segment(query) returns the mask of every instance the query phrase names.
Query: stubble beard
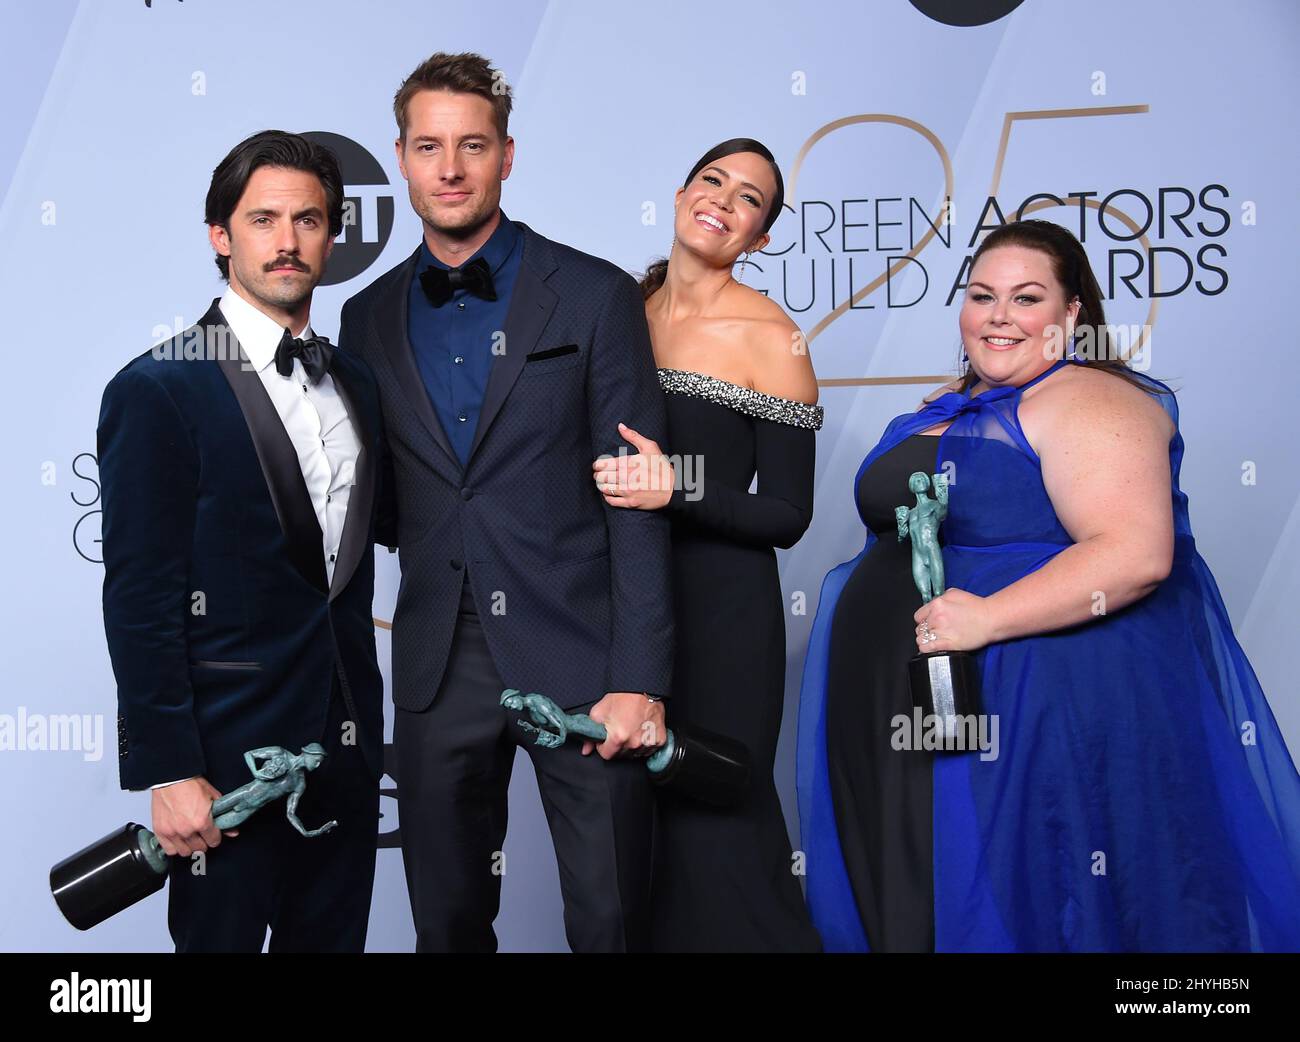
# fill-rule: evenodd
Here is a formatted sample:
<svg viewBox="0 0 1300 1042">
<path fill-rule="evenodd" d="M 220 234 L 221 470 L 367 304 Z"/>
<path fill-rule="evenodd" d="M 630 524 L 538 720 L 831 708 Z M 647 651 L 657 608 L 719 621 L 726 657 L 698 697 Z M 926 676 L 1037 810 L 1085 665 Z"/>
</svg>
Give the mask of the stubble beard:
<svg viewBox="0 0 1300 1042">
<path fill-rule="evenodd" d="M 477 209 L 440 210 L 427 195 L 417 195 L 412 189 L 411 194 L 412 205 L 426 227 L 438 233 L 454 239 L 469 239 L 485 225 L 497 211 L 499 199 L 490 201 L 484 198 Z"/>
</svg>

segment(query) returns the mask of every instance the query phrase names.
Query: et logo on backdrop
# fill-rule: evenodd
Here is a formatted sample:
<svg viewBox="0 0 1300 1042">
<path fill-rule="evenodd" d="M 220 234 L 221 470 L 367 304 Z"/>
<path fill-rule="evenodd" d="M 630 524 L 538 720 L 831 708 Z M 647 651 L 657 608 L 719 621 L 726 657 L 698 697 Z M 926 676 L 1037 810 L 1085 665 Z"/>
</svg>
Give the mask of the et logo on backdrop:
<svg viewBox="0 0 1300 1042">
<path fill-rule="evenodd" d="M 382 166 L 368 150 L 350 138 L 331 132 L 304 132 L 303 137 L 330 149 L 339 161 L 344 183 L 343 229 L 336 241 L 320 285 L 329 286 L 347 282 L 363 273 L 382 255 L 392 231 L 395 211 L 393 191 Z"/>
<path fill-rule="evenodd" d="M 910 0 L 913 7 L 933 20 L 950 26 L 964 28 L 985 25 L 1000 19 L 1021 5 L 1024 0 Z"/>
</svg>

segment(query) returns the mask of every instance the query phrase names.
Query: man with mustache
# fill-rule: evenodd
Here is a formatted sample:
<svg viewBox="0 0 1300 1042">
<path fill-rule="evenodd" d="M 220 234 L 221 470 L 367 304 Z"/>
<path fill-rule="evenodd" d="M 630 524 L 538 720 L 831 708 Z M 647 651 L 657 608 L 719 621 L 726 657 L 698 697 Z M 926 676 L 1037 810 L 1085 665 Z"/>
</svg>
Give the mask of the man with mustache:
<svg viewBox="0 0 1300 1042">
<path fill-rule="evenodd" d="M 403 855 L 419 951 L 492 951 L 502 872 L 534 870 L 518 859 L 504 863 L 508 784 L 517 747 L 524 745 L 532 759 L 560 867 L 568 943 L 577 951 L 626 951 L 646 947 L 652 801 L 643 757 L 664 741 L 664 710 L 673 652 L 668 521 L 657 513 L 611 509 L 592 485 L 591 459 L 627 447 L 623 429 L 663 442 L 665 415 L 639 289 L 632 278 L 612 264 L 549 240 L 503 214 L 498 203 L 515 154 L 507 129 L 511 93 L 499 73 L 477 54 L 435 54 L 410 74 L 396 95 L 397 158 L 424 236 L 412 255 L 344 305 L 340 346 L 368 360 L 379 384 L 394 480 L 396 527 L 379 533 L 383 542 L 400 547 L 402 576 L 393 626 L 394 734 Z M 608 738 L 596 751 L 572 743 L 551 751 L 534 747 L 498 701 L 505 686 L 540 693 L 606 724 Z"/>
<path fill-rule="evenodd" d="M 309 319 L 312 296 L 342 223 L 343 180 L 333 154 L 298 135 L 266 130 L 238 144 L 213 172 L 204 215 L 226 290 L 194 327 L 133 360 L 112 379 L 104 394 L 98 429 L 105 573 L 103 604 L 107 641 L 118 686 L 119 768 L 123 788 L 152 791 L 152 828 L 171 861 L 168 923 L 177 951 L 261 951 L 269 928 L 271 951 L 363 951 L 375 864 L 383 728 L 382 693 L 371 612 L 376 491 L 381 433 L 376 386 L 367 366 L 313 335 Z M 296 753 L 312 741 L 325 747 L 325 762 L 310 774 L 297 814 L 308 830 L 338 820 L 329 832 L 309 839 L 291 827 L 280 805 L 267 808 L 224 836 L 211 818 L 212 800 L 250 780 L 243 753 L 276 745 Z"/>
</svg>

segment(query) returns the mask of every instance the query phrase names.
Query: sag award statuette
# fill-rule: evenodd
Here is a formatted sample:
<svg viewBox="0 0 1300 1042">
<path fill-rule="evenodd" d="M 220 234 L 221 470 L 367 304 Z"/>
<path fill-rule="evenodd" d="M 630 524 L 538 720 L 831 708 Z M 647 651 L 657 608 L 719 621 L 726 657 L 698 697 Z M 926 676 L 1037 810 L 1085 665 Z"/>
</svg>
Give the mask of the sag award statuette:
<svg viewBox="0 0 1300 1042">
<path fill-rule="evenodd" d="M 136 823 L 131 822 L 55 865 L 50 872 L 50 888 L 63 915 L 77 929 L 86 930 L 164 887 L 169 861 L 153 832 Z M 305 837 L 314 837 L 335 829 L 338 821 L 331 821 L 315 829 L 306 829 L 295 813 L 306 788 L 306 773 L 318 768 L 328 755 L 318 743 L 308 743 L 298 755 L 274 745 L 245 752 L 244 759 L 255 780 L 213 801 L 211 811 L 215 826 L 223 831 L 238 826 L 265 805 L 287 795 L 286 817 L 295 829 Z"/>
<path fill-rule="evenodd" d="M 665 742 L 645 761 L 652 782 L 685 796 L 716 806 L 727 806 L 739 803 L 749 790 L 750 756 L 742 742 L 693 727 L 689 732 L 668 730 Z M 503 708 L 527 714 L 529 718 L 516 721 L 522 730 L 536 736 L 533 744 L 546 748 L 559 748 L 571 733 L 603 743 L 607 736 L 606 727 L 585 714 L 567 714 L 550 699 L 537 693 L 523 694 L 516 689 L 504 689 L 500 702 Z"/>
<path fill-rule="evenodd" d="M 980 712 L 978 674 L 974 657 L 966 651 L 939 651 L 919 654 L 909 660 L 909 681 L 915 716 L 931 717 L 927 725 L 938 725 L 943 740 L 941 748 L 952 751 L 960 748 L 957 742 L 962 732 L 962 718 L 971 719 Z M 947 515 L 948 487 L 946 474 L 937 473 L 933 476 L 934 500 L 929 497 L 930 478 L 924 472 L 915 472 L 908 478 L 908 489 L 917 496 L 915 506 L 896 506 L 898 540 L 911 539 L 913 577 L 924 604 L 942 594 L 945 590 L 943 560 L 938 541 L 939 524 Z M 927 635 L 929 625 L 923 624 L 922 637 Z"/>
</svg>

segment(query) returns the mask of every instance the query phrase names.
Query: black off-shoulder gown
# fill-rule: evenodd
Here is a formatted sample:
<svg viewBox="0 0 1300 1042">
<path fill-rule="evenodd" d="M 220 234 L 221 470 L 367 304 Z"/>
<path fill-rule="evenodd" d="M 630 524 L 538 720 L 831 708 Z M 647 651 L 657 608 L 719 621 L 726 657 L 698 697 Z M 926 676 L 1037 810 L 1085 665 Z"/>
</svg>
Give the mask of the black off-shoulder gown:
<svg viewBox="0 0 1300 1042">
<path fill-rule="evenodd" d="M 669 725 L 694 725 L 741 740 L 748 748 L 755 765 L 749 797 L 739 808 L 718 809 L 659 792 L 653 882 L 653 945 L 657 951 L 819 951 L 821 944 L 805 905 L 773 771 L 784 701 L 785 655 L 785 608 L 774 547 L 791 547 L 806 530 L 812 515 L 816 429 L 821 426 L 822 408 L 766 394 L 703 374 L 660 368 L 659 379 L 666 393 L 670 454 L 690 457 L 695 470 L 678 466 L 682 479 L 701 479 L 692 487 L 675 489 L 671 503 L 676 646 L 673 683 L 667 708 Z M 757 472 L 757 492 L 748 491 Z"/>
</svg>

